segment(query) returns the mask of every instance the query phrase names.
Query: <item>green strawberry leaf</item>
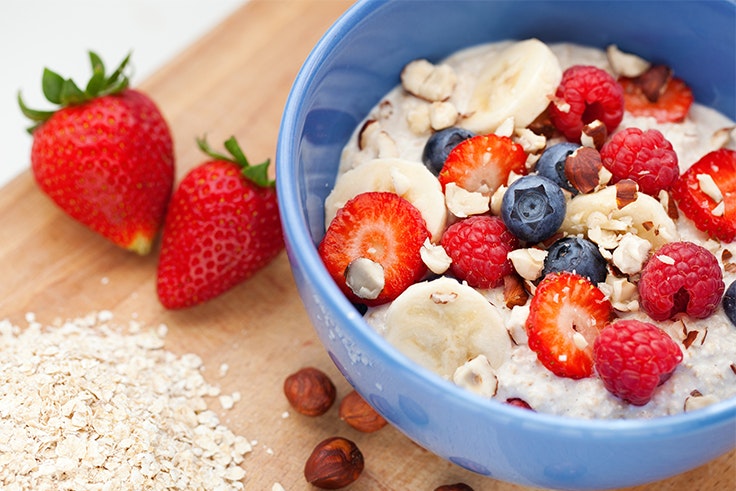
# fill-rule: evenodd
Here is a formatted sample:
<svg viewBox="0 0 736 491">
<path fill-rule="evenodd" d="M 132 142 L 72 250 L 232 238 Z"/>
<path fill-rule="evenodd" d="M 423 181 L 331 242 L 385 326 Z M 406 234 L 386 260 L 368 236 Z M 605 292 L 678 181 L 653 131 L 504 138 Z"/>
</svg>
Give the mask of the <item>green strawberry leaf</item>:
<svg viewBox="0 0 736 491">
<path fill-rule="evenodd" d="M 93 51 L 89 51 L 89 55 L 91 68 L 93 72 L 98 72 L 105 73 L 105 68 L 103 60 Z"/>
<path fill-rule="evenodd" d="M 89 99 L 83 91 L 70 79 L 66 79 L 62 85 L 61 90 L 61 104 L 64 106 L 69 106 L 85 102 Z"/>
<path fill-rule="evenodd" d="M 209 145 L 206 140 L 206 136 L 196 139 L 199 148 L 206 154 L 214 159 L 232 162 L 241 167 L 242 174 L 249 180 L 259 187 L 271 187 L 275 184 L 275 180 L 268 179 L 268 168 L 270 164 L 270 158 L 258 165 L 251 165 L 234 136 L 232 136 L 224 142 L 225 149 L 232 155 L 230 157 L 214 151 Z"/>
<path fill-rule="evenodd" d="M 225 147 L 235 159 L 235 162 L 241 164 L 242 167 L 247 167 L 250 165 L 246 157 L 242 151 L 234 136 L 232 136 L 223 143 Z"/>
<path fill-rule="evenodd" d="M 114 86 L 119 84 L 118 79 L 122 76 L 125 80 L 126 87 L 128 82 L 128 77 L 123 75 L 125 69 L 128 65 L 132 53 L 128 53 L 113 73 L 108 77 L 106 85 L 110 86 Z M 96 56 L 94 53 L 90 52 L 90 56 Z"/>
<path fill-rule="evenodd" d="M 61 97 L 62 87 L 64 83 L 64 78 L 57 73 L 45 68 L 42 77 L 42 90 L 44 95 L 48 101 L 54 104 L 61 104 Z"/>
<path fill-rule="evenodd" d="M 206 136 L 196 139 L 199 149 L 207 155 L 217 160 L 221 160 L 235 162 L 232 158 L 222 154 L 218 153 L 212 149 L 206 140 Z"/>
<path fill-rule="evenodd" d="M 95 53 L 91 52 L 89 54 L 91 63 L 92 75 L 86 86 L 85 93 L 89 95 L 99 93 L 106 84 L 106 77 L 104 64 L 100 58 Z"/>
<path fill-rule="evenodd" d="M 107 76 L 103 61 L 96 53 L 89 51 L 89 56 L 92 73 L 83 91 L 72 79 L 66 79 L 57 73 L 47 68 L 44 69 L 42 77 L 42 91 L 47 100 L 58 107 L 54 110 L 46 111 L 35 110 L 28 108 L 22 100 L 19 92 L 18 101 L 22 113 L 36 124 L 28 130 L 31 131 L 49 118 L 60 108 L 85 103 L 98 97 L 120 93 L 129 86 L 129 78 L 125 72 L 130 60 L 130 53 L 125 57 L 113 73 Z"/>
<path fill-rule="evenodd" d="M 42 123 L 48 119 L 55 111 L 46 111 L 34 110 L 28 107 L 23 100 L 20 92 L 18 92 L 17 101 L 21 110 L 22 114 L 35 123 L 31 126 L 27 128 L 27 131 L 32 134 L 35 129 Z"/>
<path fill-rule="evenodd" d="M 269 187 L 274 185 L 275 181 L 268 178 L 268 168 L 270 164 L 270 159 L 267 160 L 254 166 L 250 166 L 243 168 L 243 174 L 251 181 L 261 187 Z"/>
</svg>

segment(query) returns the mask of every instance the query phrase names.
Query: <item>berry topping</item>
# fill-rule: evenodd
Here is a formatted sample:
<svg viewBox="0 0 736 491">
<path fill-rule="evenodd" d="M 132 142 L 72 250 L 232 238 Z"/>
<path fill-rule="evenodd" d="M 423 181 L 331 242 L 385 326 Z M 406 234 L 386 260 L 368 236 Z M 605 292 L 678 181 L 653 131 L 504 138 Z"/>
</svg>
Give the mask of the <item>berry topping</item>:
<svg viewBox="0 0 736 491">
<path fill-rule="evenodd" d="M 570 236 L 558 240 L 551 245 L 544 261 L 544 267 L 542 271 L 542 277 L 553 272 L 566 271 L 576 273 L 587 278 L 594 284 L 605 282 L 607 274 L 607 263 L 596 245 L 591 240 L 575 236 Z"/>
<path fill-rule="evenodd" d="M 685 313 L 694 318 L 706 318 L 714 312 L 720 302 L 725 287 L 720 266 L 715 256 L 702 246 L 689 242 L 671 242 L 663 246 L 647 261 L 642 270 L 638 287 L 642 309 L 654 320 L 661 321 L 674 318 L 678 313 Z"/>
<path fill-rule="evenodd" d="M 434 175 L 438 175 L 442 169 L 449 154 L 459 143 L 476 135 L 467 129 L 456 127 L 450 127 L 436 132 L 430 136 L 425 145 L 422 155 L 422 161 Z"/>
<path fill-rule="evenodd" d="M 525 174 L 527 156 L 522 147 L 508 137 L 490 134 L 476 136 L 460 142 L 450 153 L 445 161 L 445 165 L 438 176 L 444 190 L 448 183 L 454 183 L 458 186 L 470 192 L 480 192 L 489 196 L 501 186 L 506 184 L 510 173 Z"/>
<path fill-rule="evenodd" d="M 687 115 L 694 100 L 692 92 L 688 85 L 680 79 L 672 77 L 672 71 L 667 67 L 660 65 L 654 65 L 642 75 L 632 78 L 620 77 L 619 82 L 623 89 L 625 109 L 635 116 L 654 117 L 659 123 L 674 122 L 681 122 Z"/>
<path fill-rule="evenodd" d="M 537 173 L 552 180 L 560 187 L 577 195 L 577 190 L 569 181 L 565 173 L 566 158 L 582 146 L 571 142 L 561 142 L 548 147 L 544 150 L 536 164 L 536 169 Z"/>
<path fill-rule="evenodd" d="M 499 286 L 503 283 L 503 278 L 513 272 L 513 267 L 506 255 L 518 246 L 518 239 L 509 232 L 501 219 L 497 217 L 487 216 L 474 216 L 455 223 L 446 230 L 440 242 L 452 260 L 450 270 L 454 276 L 467 282 L 470 286 L 478 288 L 491 288 Z"/>
<path fill-rule="evenodd" d="M 530 304 L 530 312 L 526 324 L 529 348 L 536 352 L 538 360 L 548 369 L 559 376 L 577 379 L 591 376 L 593 367 L 593 343 L 599 332 L 610 320 L 612 315 L 612 305 L 602 292 L 586 278 L 573 273 L 562 272 L 549 274 L 539 284 Z"/>
<path fill-rule="evenodd" d="M 630 319 L 617 321 L 604 328 L 594 342 L 593 352 L 595 367 L 606 389 L 614 395 L 634 405 L 644 405 L 650 400 L 656 388 L 668 379 L 683 357 L 680 347 L 662 330 L 650 323 Z"/>
<path fill-rule="evenodd" d="M 420 280 L 427 270 L 420 256 L 421 246 L 429 236 L 425 221 L 418 209 L 405 199 L 393 193 L 383 192 L 367 192 L 358 195 L 346 203 L 338 212 L 330 224 L 318 249 L 326 268 L 341 289 L 351 301 L 368 305 L 378 305 L 392 300 L 412 284 Z M 381 288 L 376 294 L 366 295 L 358 285 L 348 285 L 348 274 L 351 269 L 360 269 L 369 264 L 377 265 L 382 269 Z M 353 274 L 358 278 L 372 274 L 376 268 L 369 268 L 365 275 Z"/>
<path fill-rule="evenodd" d="M 602 163 L 613 174 L 612 183 L 625 179 L 630 179 L 637 182 L 640 191 L 655 197 L 662 190 L 668 190 L 679 174 L 678 158 L 671 144 L 659 130 L 651 129 L 645 131 L 631 127 L 616 133 L 603 146 L 600 151 Z"/>
<path fill-rule="evenodd" d="M 724 294 L 722 302 L 725 314 L 729 319 L 734 326 L 736 326 L 736 281 L 732 281 Z"/>
<path fill-rule="evenodd" d="M 549 179 L 538 175 L 528 175 L 518 179 L 511 184 L 503 196 L 501 207 L 501 216 L 508 229 L 521 240 L 531 243 L 543 241 L 553 235 L 558 229 L 564 220 L 566 208 L 565 196 L 559 186 Z"/>
<path fill-rule="evenodd" d="M 725 242 L 730 242 L 736 239 L 736 151 L 728 149 L 720 149 L 707 154 L 694 164 L 677 179 L 672 186 L 672 194 L 678 206 L 685 216 L 694 222 L 695 226 L 713 237 Z"/>
<path fill-rule="evenodd" d="M 612 76 L 602 69 L 592 66 L 576 65 L 565 70 L 555 96 L 556 100 L 549 106 L 550 118 L 555 127 L 562 132 L 569 141 L 579 142 L 583 126 L 598 120 L 604 124 L 609 134 L 618 127 L 623 117 L 624 111 L 624 101 L 622 88 Z"/>
</svg>

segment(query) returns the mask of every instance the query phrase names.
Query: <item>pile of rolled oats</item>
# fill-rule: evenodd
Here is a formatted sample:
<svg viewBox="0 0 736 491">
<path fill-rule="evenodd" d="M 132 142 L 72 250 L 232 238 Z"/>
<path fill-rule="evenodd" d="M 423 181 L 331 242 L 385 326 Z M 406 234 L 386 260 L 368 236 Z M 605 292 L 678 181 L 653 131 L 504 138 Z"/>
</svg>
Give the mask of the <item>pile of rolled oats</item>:
<svg viewBox="0 0 736 491">
<path fill-rule="evenodd" d="M 252 446 L 244 437 L 233 434 L 207 406 L 205 397 L 219 396 L 219 389 L 206 382 L 201 373 L 202 360 L 191 353 L 180 357 L 163 349 L 166 326 L 150 331 L 133 322 L 126 329 L 111 325 L 109 312 L 101 312 L 51 327 L 42 326 L 28 315 L 29 327 L 21 328 L 5 320 L 0 322 L 0 488 L 7 490 L 116 490 L 120 489 L 175 490 L 219 490 L 242 489 L 245 471 L 239 466 Z"/>
</svg>

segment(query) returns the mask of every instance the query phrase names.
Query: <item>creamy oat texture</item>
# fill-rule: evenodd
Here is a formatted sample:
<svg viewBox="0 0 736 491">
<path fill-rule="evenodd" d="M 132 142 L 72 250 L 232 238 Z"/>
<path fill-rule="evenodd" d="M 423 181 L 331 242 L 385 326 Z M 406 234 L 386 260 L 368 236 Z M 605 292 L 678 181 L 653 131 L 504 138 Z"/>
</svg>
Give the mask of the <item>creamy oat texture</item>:
<svg viewBox="0 0 736 491">
<path fill-rule="evenodd" d="M 721 306 L 713 316 L 699 321 L 685 317 L 678 320 L 656 323 L 681 345 L 684 359 L 671 378 L 656 391 L 651 401 L 643 406 L 628 405 L 609 393 L 595 375 L 584 380 L 573 380 L 556 376 L 541 365 L 527 345 L 524 325 L 528 312 L 528 304 L 510 309 L 505 306 L 503 288 L 481 291 L 502 316 L 514 344 L 509 360 L 495 370 L 497 381 L 496 392 L 484 394 L 498 399 L 521 398 L 537 411 L 581 418 L 626 418 L 671 415 L 736 396 L 736 328 L 728 321 Z M 447 99 L 431 101 L 431 96 L 416 97 L 399 86 L 385 96 L 357 129 L 342 153 L 339 174 L 377 158 L 398 158 L 420 163 L 424 145 L 431 131 L 454 125 L 462 126 L 462 116 L 467 109 L 476 78 L 488 61 L 510 43 L 498 43 L 464 49 L 440 63 L 452 69 L 433 73 L 439 85 L 453 82 L 454 88 Z M 694 104 L 687 119 L 681 123 L 657 124 L 653 118 L 636 118 L 627 114 L 619 127 L 658 128 L 672 144 L 678 155 L 682 171 L 710 151 L 725 146 L 734 149 L 734 123 L 719 113 L 702 105 Z M 723 267 L 726 286 L 736 279 L 736 243 L 720 244 L 698 231 L 689 220 L 681 217 L 676 223 L 680 238 L 703 246 L 712 251 Z M 550 45 L 563 69 L 575 64 L 595 65 L 615 74 L 605 51 L 568 44 Z M 609 278 L 608 285 L 600 285 L 611 299 L 620 318 L 632 317 L 652 322 L 643 312 L 639 312 L 635 285 Z M 642 261 L 642 244 L 633 236 L 618 256 L 621 265 L 636 271 Z M 527 132 L 514 132 L 513 122 L 507 122 L 496 129 L 496 133 L 512 135 L 531 153 L 539 153 L 539 139 Z M 385 334 L 385 316 L 388 305 L 370 309 L 364 319 L 376 329 Z M 533 271 L 534 265 L 522 257 L 521 264 Z M 447 79 L 449 71 L 454 79 Z"/>
<path fill-rule="evenodd" d="M 231 432 L 206 405 L 205 397 L 222 396 L 218 388 L 206 382 L 201 373 L 202 360 L 193 353 L 179 357 L 164 349 L 165 325 L 150 331 L 133 322 L 126 328 L 112 326 L 110 312 L 102 312 L 51 327 L 42 326 L 29 316 L 29 327 L 20 328 L 6 320 L 0 321 L 0 486 L 5 491 L 22 490 L 193 490 L 221 491 L 243 489 L 244 470 L 240 465 L 251 448 L 249 441 Z"/>
</svg>

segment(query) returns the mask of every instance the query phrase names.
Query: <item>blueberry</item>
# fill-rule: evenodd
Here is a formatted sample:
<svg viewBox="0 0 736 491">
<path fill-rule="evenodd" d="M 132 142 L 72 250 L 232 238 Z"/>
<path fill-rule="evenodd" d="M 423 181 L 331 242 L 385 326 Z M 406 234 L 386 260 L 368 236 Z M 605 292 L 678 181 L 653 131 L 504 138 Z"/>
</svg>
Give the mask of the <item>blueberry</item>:
<svg viewBox="0 0 736 491">
<path fill-rule="evenodd" d="M 352 303 L 353 306 L 358 312 L 361 316 L 365 316 L 367 312 L 368 308 L 365 304 L 357 303 Z"/>
<path fill-rule="evenodd" d="M 588 278 L 593 284 L 604 282 L 607 275 L 607 263 L 596 245 L 588 239 L 572 236 L 559 239 L 549 248 L 542 272 L 542 277 L 550 273 L 564 271 L 573 272 Z"/>
<path fill-rule="evenodd" d="M 733 325 L 736 326 L 736 280 L 729 285 L 726 291 L 722 301 L 724 310 L 727 316 Z"/>
<path fill-rule="evenodd" d="M 501 207 L 501 216 L 508 229 L 521 240 L 531 243 L 539 242 L 548 238 L 558 230 L 564 219 L 566 208 L 566 202 L 561 188 L 551 180 L 545 177 L 537 175 L 527 175 L 518 179 L 511 184 L 503 196 Z"/>
<path fill-rule="evenodd" d="M 442 168 L 447 157 L 454 147 L 463 141 L 474 136 L 474 133 L 463 128 L 455 127 L 450 127 L 436 132 L 426 141 L 422 156 L 422 160 L 425 165 L 434 175 L 438 175 Z"/>
<path fill-rule="evenodd" d="M 570 142 L 561 142 L 553 145 L 547 148 L 542 154 L 536 164 L 536 171 L 541 175 L 550 179 L 562 188 L 567 190 L 574 194 L 578 194 L 578 190 L 570 183 L 565 174 L 565 166 L 566 158 L 576 150 L 582 146 L 578 144 Z"/>
</svg>

